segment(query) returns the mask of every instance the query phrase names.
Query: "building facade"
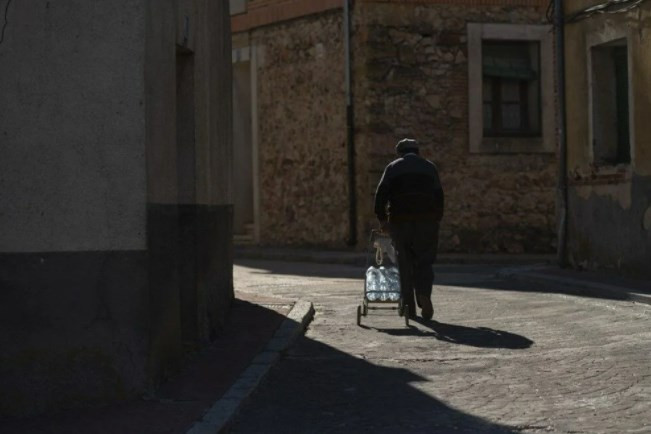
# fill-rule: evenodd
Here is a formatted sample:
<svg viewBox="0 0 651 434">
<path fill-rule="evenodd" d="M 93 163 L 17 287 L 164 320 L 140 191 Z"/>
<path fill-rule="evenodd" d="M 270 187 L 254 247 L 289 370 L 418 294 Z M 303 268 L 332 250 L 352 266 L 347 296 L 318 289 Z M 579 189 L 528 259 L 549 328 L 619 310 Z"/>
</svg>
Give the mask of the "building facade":
<svg viewBox="0 0 651 434">
<path fill-rule="evenodd" d="M 553 252 L 555 247 L 555 186 L 557 177 L 554 87 L 553 33 L 546 19 L 547 0 L 446 0 L 390 1 L 358 0 L 349 3 L 350 39 L 346 38 L 345 2 L 341 0 L 295 1 L 238 0 L 239 9 L 232 19 L 234 76 L 248 92 L 236 88 L 235 105 L 246 102 L 236 113 L 235 141 L 251 152 L 241 159 L 249 170 L 250 194 L 239 196 L 249 204 L 247 215 L 238 212 L 238 196 L 235 205 L 236 232 L 248 233 L 248 239 L 261 244 L 344 247 L 347 243 L 363 247 L 370 229 L 377 226 L 373 212 L 373 195 L 384 166 L 394 158 L 394 144 L 403 137 L 415 137 L 421 142 L 423 155 L 438 164 L 446 196 L 446 211 L 441 230 L 441 252 Z M 347 69 L 350 73 L 350 105 L 347 101 Z"/>
<path fill-rule="evenodd" d="M 565 41 L 567 110 L 568 188 L 567 252 L 571 264 L 578 268 L 603 269 L 634 276 L 651 277 L 649 266 L 651 262 L 651 126 L 647 120 L 651 111 L 651 38 L 651 4 L 644 3 L 630 7 L 632 3 L 619 5 L 619 13 L 593 14 L 589 8 L 603 3 L 598 1 L 568 0 L 565 4 Z"/>
<path fill-rule="evenodd" d="M 179 367 L 185 352 L 206 345 L 224 323 L 232 298 L 232 173 L 230 31 L 228 3 L 203 0 L 126 0 L 120 4 L 74 0 L 54 1 L 11 2 L 0 52 L 0 143 L 3 155 L 0 161 L 0 393 L 0 415 L 27 415 L 64 408 L 100 404 L 145 392 Z"/>
<path fill-rule="evenodd" d="M 340 245 L 347 238 L 346 127 L 343 80 L 344 76 L 342 14 L 341 1 L 291 2 L 247 1 L 233 19 L 233 58 L 235 93 L 234 97 L 236 189 L 248 189 L 235 195 L 235 232 L 244 233 L 264 244 L 295 244 Z"/>
</svg>

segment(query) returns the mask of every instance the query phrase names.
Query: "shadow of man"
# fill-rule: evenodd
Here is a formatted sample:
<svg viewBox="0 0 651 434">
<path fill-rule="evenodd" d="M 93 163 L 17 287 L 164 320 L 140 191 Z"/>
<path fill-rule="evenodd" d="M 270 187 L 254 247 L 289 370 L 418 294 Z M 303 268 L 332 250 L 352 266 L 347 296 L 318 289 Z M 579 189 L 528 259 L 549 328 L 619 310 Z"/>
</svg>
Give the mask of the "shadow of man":
<svg viewBox="0 0 651 434">
<path fill-rule="evenodd" d="M 418 320 L 419 323 L 431 329 L 438 340 L 456 344 L 485 348 L 524 349 L 530 348 L 534 342 L 526 337 L 514 333 L 483 327 L 469 327 L 460 325 L 448 324 L 435 321 L 430 321 Z"/>
<path fill-rule="evenodd" d="M 487 327 L 471 327 L 460 325 L 442 323 L 433 320 L 428 321 L 421 318 L 411 319 L 425 328 L 423 329 L 413 326 L 408 328 L 392 329 L 374 329 L 380 332 L 396 336 L 431 336 L 438 340 L 454 344 L 471 346 L 481 348 L 498 348 L 518 350 L 530 348 L 535 342 L 523 336 L 513 333 L 505 331 L 492 329 Z M 363 328 L 372 329 L 372 327 L 362 325 Z"/>
</svg>

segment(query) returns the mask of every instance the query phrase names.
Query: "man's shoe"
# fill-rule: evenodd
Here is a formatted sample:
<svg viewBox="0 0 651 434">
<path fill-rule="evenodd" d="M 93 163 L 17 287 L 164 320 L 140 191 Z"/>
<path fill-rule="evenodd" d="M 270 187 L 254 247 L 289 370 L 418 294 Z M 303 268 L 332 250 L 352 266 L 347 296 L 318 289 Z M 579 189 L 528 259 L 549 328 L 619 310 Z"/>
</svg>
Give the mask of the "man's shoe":
<svg viewBox="0 0 651 434">
<path fill-rule="evenodd" d="M 422 307 L 421 316 L 426 320 L 430 320 L 433 316 L 433 306 L 429 297 L 422 295 L 417 295 L 418 303 Z"/>
</svg>

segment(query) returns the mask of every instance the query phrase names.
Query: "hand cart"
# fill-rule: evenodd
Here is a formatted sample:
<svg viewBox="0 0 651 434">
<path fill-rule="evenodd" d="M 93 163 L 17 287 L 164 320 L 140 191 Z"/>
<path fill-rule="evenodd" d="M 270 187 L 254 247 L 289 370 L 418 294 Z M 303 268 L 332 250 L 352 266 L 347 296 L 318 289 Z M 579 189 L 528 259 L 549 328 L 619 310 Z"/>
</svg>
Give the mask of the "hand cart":
<svg viewBox="0 0 651 434">
<path fill-rule="evenodd" d="M 377 230 L 372 230 L 369 242 L 369 248 L 367 256 L 363 299 L 362 304 L 357 306 L 357 325 L 361 326 L 361 318 L 367 316 L 370 310 L 397 310 L 399 316 L 404 317 L 405 325 L 409 328 L 409 321 L 408 308 L 404 303 L 400 289 L 400 278 L 397 266 L 396 254 L 391 242 L 389 235 Z M 371 256 L 375 263 L 371 266 Z"/>
</svg>

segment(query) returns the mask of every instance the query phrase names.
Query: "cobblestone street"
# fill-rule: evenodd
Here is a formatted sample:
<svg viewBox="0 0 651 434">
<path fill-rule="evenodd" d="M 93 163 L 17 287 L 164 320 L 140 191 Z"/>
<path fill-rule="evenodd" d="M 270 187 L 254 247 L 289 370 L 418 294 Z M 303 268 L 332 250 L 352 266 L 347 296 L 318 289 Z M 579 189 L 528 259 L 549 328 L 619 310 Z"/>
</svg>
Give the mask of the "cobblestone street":
<svg viewBox="0 0 651 434">
<path fill-rule="evenodd" d="M 576 295 L 562 288 L 502 280 L 495 277 L 497 266 L 438 266 L 433 298 L 435 322 L 412 321 L 409 329 L 395 312 L 371 312 L 358 328 L 355 323 L 355 310 L 362 298 L 362 267 L 243 260 L 234 268 L 237 291 L 312 301 L 317 312 L 305 335 L 284 356 L 233 422 L 231 432 L 536 432 L 595 433 L 651 432 L 650 305 Z"/>
</svg>

